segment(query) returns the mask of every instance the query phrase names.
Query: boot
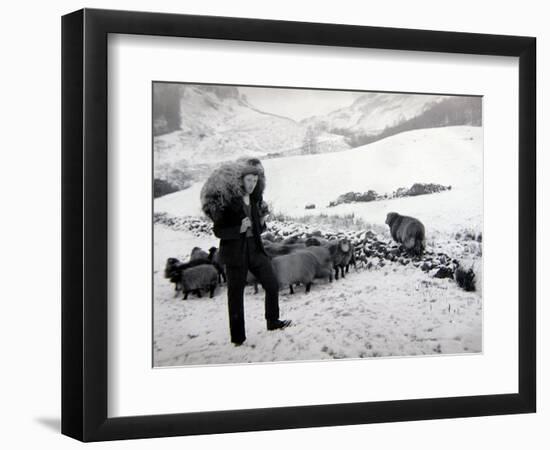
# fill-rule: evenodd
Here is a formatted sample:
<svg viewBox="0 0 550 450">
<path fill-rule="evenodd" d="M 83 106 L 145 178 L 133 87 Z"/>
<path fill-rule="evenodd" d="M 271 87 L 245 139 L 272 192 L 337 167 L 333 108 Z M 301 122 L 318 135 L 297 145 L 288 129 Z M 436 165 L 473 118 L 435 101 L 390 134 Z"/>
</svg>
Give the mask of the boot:
<svg viewBox="0 0 550 450">
<path fill-rule="evenodd" d="M 273 330 L 285 328 L 289 326 L 291 324 L 291 320 L 281 320 L 277 319 L 275 320 L 268 320 L 267 323 L 267 329 L 269 330 Z"/>
</svg>

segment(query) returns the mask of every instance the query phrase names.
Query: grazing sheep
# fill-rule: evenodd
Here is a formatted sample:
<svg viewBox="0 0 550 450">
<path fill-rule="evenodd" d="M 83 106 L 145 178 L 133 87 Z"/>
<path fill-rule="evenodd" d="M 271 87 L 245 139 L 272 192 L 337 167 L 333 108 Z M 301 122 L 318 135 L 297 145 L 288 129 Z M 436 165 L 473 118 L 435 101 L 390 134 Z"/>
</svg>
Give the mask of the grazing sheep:
<svg viewBox="0 0 550 450">
<path fill-rule="evenodd" d="M 406 250 L 414 254 L 419 255 L 425 250 L 425 229 L 423 224 L 418 219 L 407 216 L 403 216 L 394 212 L 387 213 L 385 224 L 389 225 L 392 237 L 395 241 L 402 244 Z"/>
<path fill-rule="evenodd" d="M 214 296 L 215 289 L 217 285 L 218 276 L 218 272 L 212 264 L 203 264 L 183 270 L 181 274 L 181 283 L 184 299 L 187 299 L 189 292 L 195 292 L 198 297 L 201 298 L 201 289 L 208 289 L 210 292 L 210 299 Z"/>
<path fill-rule="evenodd" d="M 175 284 L 175 291 L 181 290 L 181 275 L 182 271 L 190 268 L 202 265 L 213 265 L 208 259 L 197 259 L 184 263 L 180 261 L 176 258 L 168 258 L 165 266 L 165 270 L 164 274 L 166 279 L 167 278 L 171 280 L 169 281 Z"/>
<path fill-rule="evenodd" d="M 203 250 L 199 247 L 194 247 L 191 252 L 190 260 L 201 259 L 207 259 L 209 258 L 209 254 L 205 251 Z"/>
<path fill-rule="evenodd" d="M 306 247 L 315 246 L 323 246 L 327 245 L 329 241 L 325 239 L 320 237 L 313 236 L 306 239 L 305 242 Z"/>
<path fill-rule="evenodd" d="M 272 243 L 274 242 L 264 241 L 264 248 L 268 256 L 272 257 L 289 254 L 297 250 L 305 249 L 305 244 L 300 243 L 292 244 Z"/>
<path fill-rule="evenodd" d="M 177 258 L 171 258 L 173 257 L 167 259 L 165 266 L 164 277 L 171 280 L 169 281 L 175 284 L 175 291 L 179 291 L 181 288 L 180 282 L 181 274 L 181 270 L 180 268 L 182 264 Z"/>
<path fill-rule="evenodd" d="M 215 267 L 218 271 L 218 283 L 226 282 L 225 266 L 221 261 L 219 254 L 219 250 L 215 247 L 211 247 L 209 250 L 208 259 Z"/>
<path fill-rule="evenodd" d="M 332 280 L 332 261 L 331 256 L 329 250 L 323 247 L 313 246 L 301 251 L 306 251 L 312 253 L 316 257 L 318 264 L 316 271 L 315 278 L 323 279 L 328 278 L 330 283 Z"/>
<path fill-rule="evenodd" d="M 345 268 L 345 272 L 349 274 L 349 269 L 350 265 L 354 265 L 352 266 L 356 268 L 355 247 L 351 242 L 350 245 L 350 251 L 344 255 L 343 265 Z"/>
<path fill-rule="evenodd" d="M 286 244 L 283 246 L 289 248 L 291 252 L 298 251 L 296 250 L 301 250 L 305 249 L 306 246 L 304 242 L 297 242 L 293 244 Z"/>
<path fill-rule="evenodd" d="M 309 251 L 297 251 L 287 255 L 276 256 L 272 261 L 273 268 L 279 282 L 279 286 L 290 286 L 290 294 L 294 294 L 293 284 L 298 283 L 304 284 L 306 288 L 305 292 L 308 293 L 310 289 L 317 272 L 317 268 L 319 264 L 317 258 Z"/>
<path fill-rule="evenodd" d="M 344 268 L 347 260 L 349 263 L 349 255 L 353 252 L 351 244 L 347 238 L 331 241 L 326 245 L 326 247 L 330 253 L 333 265 L 335 272 L 335 279 L 338 280 L 339 276 L 339 269 L 343 279 L 345 277 Z"/>
</svg>

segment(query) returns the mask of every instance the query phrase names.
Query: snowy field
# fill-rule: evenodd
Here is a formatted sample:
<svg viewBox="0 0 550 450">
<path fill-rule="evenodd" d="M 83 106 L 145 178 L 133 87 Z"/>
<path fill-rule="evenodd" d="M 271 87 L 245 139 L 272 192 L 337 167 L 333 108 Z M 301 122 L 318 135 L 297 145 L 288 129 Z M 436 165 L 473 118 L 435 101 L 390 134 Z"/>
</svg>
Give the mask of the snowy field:
<svg viewBox="0 0 550 450">
<path fill-rule="evenodd" d="M 425 224 L 429 248 L 476 265 L 477 292 L 465 292 L 451 279 L 439 279 L 411 265 L 404 266 L 396 262 L 370 268 L 351 269 L 346 278 L 332 283 L 317 281 L 308 295 L 300 285 L 291 296 L 286 289 L 281 290 L 280 303 L 281 317 L 294 321 L 286 330 L 269 332 L 265 329 L 263 290 L 255 295 L 252 287 L 246 287 L 245 306 L 247 339 L 242 347 L 235 347 L 229 342 L 226 285 L 219 286 L 213 299 L 191 295 L 185 302 L 180 294 L 175 298 L 173 285 L 162 276 L 167 257 L 187 258 L 195 245 L 204 249 L 220 245 L 215 237 L 156 223 L 154 231 L 154 366 L 165 366 L 378 357 L 471 353 L 482 352 L 481 254 L 468 251 L 469 244 L 454 237 L 465 230 L 482 231 L 482 157 L 483 135 L 480 127 L 448 127 L 407 132 L 361 147 L 341 152 L 266 160 L 264 165 L 268 182 L 265 197 L 274 211 L 295 217 L 320 214 L 339 215 L 353 213 L 379 233 L 387 228 L 383 222 L 388 211 L 416 216 Z M 452 185 L 452 191 L 414 197 L 327 207 L 328 203 L 345 192 L 375 190 L 380 194 L 390 193 L 400 187 L 409 187 L 416 182 Z M 199 193 L 203 183 L 197 183 L 188 189 L 156 199 L 154 205 L 155 213 L 164 213 L 173 217 L 200 217 Z M 304 205 L 316 203 L 316 210 L 305 210 Z M 381 235 L 390 241 L 385 230 Z"/>
<path fill-rule="evenodd" d="M 268 332 L 265 328 L 263 290 L 256 295 L 252 286 L 245 289 L 245 318 L 247 339 L 241 347 L 234 347 L 229 340 L 226 287 L 219 287 L 214 298 L 190 296 L 188 300 L 182 300 L 181 293 L 175 298 L 173 287 L 162 277 L 165 258 L 174 254 L 173 249 L 194 245 L 207 248 L 216 241 L 207 237 L 199 238 L 189 233 L 177 232 L 159 224 L 155 231 L 159 244 L 155 244 L 154 366 L 165 366 L 331 359 L 468 353 L 481 352 L 482 301 L 479 293 L 462 291 L 453 280 L 432 278 L 414 267 L 404 268 L 395 263 L 376 270 L 351 269 L 346 278 L 330 283 L 318 280 L 307 295 L 302 287 L 296 287 L 294 295 L 290 295 L 287 288 L 281 291 L 280 300 L 281 317 L 292 320 L 293 324 L 285 330 Z"/>
</svg>

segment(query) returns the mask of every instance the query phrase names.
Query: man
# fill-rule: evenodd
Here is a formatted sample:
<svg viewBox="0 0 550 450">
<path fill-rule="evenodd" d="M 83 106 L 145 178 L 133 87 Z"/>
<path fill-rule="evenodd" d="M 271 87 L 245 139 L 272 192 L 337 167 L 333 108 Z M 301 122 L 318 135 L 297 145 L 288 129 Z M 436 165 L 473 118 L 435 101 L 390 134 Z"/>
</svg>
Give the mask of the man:
<svg viewBox="0 0 550 450">
<path fill-rule="evenodd" d="M 226 268 L 228 295 L 228 303 L 231 340 L 237 347 L 246 340 L 244 317 L 244 292 L 248 270 L 252 273 L 261 284 L 265 291 L 265 315 L 268 330 L 275 330 L 284 328 L 291 324 L 291 320 L 279 320 L 279 288 L 278 281 L 272 267 L 270 259 L 266 253 L 261 240 L 261 234 L 265 229 L 265 222 L 267 211 L 262 197 L 264 183 L 258 184 L 259 177 L 264 175 L 260 164 L 258 160 L 256 164 L 243 164 L 239 180 L 242 195 L 236 196 L 225 205 L 220 215 L 214 221 L 213 232 L 220 240 L 220 257 Z"/>
</svg>

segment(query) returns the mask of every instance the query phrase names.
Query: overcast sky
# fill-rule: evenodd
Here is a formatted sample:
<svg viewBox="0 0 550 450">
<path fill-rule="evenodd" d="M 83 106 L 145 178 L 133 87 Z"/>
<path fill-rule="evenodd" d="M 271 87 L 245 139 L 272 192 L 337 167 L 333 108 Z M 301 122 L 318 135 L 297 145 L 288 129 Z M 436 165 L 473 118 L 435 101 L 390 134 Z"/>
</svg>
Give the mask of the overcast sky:
<svg viewBox="0 0 550 450">
<path fill-rule="evenodd" d="M 349 106 L 358 97 L 365 93 L 359 92 L 339 91 L 304 89 L 257 88 L 253 87 L 242 87 L 238 86 L 239 91 L 247 96 L 249 103 L 260 110 L 289 117 L 297 121 L 315 115 L 323 115 L 340 108 Z"/>
</svg>

